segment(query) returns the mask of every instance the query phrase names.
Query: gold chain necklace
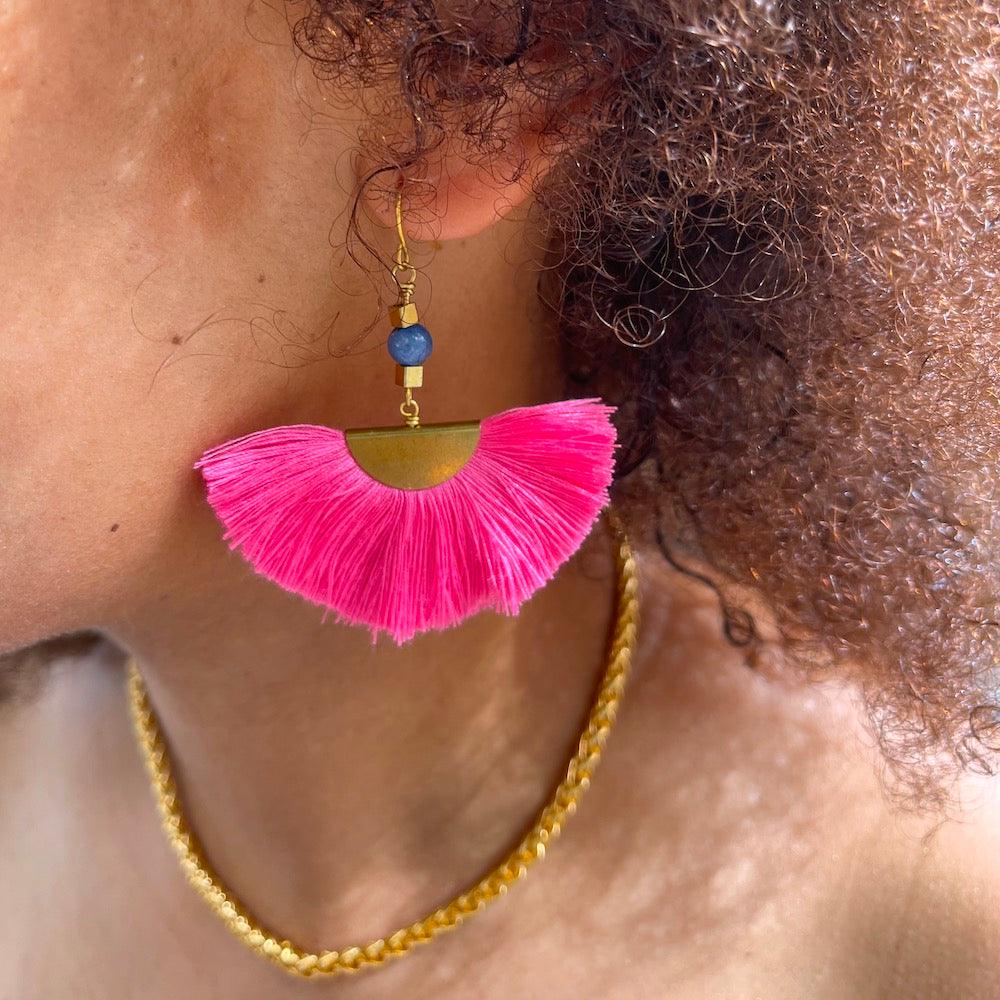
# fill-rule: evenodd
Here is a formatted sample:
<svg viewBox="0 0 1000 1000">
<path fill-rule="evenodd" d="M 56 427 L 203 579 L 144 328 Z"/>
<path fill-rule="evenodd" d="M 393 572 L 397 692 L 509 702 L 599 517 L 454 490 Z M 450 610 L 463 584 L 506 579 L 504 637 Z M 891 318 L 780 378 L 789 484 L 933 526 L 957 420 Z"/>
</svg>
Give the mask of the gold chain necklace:
<svg viewBox="0 0 1000 1000">
<path fill-rule="evenodd" d="M 314 953 L 291 943 L 259 925 L 211 871 L 183 815 L 164 740 L 135 661 L 130 661 L 127 670 L 130 710 L 138 742 L 147 767 L 165 833 L 189 882 L 236 937 L 257 953 L 277 963 L 292 975 L 306 977 L 359 971 L 407 954 L 415 945 L 429 941 L 497 899 L 541 857 L 574 811 L 600 759 L 621 699 L 636 640 L 638 620 L 638 579 L 634 553 L 616 518 L 610 519 L 616 534 L 618 578 L 615 621 L 605 672 L 575 753 L 563 779 L 548 804 L 541 811 L 532 829 L 501 863 L 473 886 L 422 919 L 370 944 Z"/>
</svg>

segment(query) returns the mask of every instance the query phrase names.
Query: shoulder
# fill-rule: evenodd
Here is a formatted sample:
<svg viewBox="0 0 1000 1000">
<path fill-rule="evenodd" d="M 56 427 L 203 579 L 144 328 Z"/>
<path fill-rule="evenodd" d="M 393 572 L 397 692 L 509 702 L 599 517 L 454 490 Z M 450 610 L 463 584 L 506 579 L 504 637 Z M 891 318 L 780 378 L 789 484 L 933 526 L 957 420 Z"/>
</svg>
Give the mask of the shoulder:
<svg viewBox="0 0 1000 1000">
<path fill-rule="evenodd" d="M 892 940 L 898 977 L 920 978 L 928 983 L 927 996 L 1000 999 L 1000 779 L 969 779 L 965 784 L 965 806 L 956 816 L 937 825 L 909 851 L 898 868 L 900 890 L 896 907 L 905 933 L 895 934 Z"/>
<path fill-rule="evenodd" d="M 837 862 L 828 868 L 826 897 L 831 904 L 831 966 L 849 971 L 860 995 L 876 997 L 911 997 L 915 1000 L 1000 1000 L 1000 781 L 975 779 L 965 783 L 973 793 L 945 819 L 903 813 L 884 802 L 874 808 L 854 836 L 833 847 Z"/>
<path fill-rule="evenodd" d="M 947 818 L 907 811 L 887 795 L 884 766 L 860 703 L 847 684 L 810 684 L 747 669 L 746 652 L 725 639 L 718 602 L 708 589 L 664 572 L 653 561 L 646 574 L 649 613 L 643 612 L 649 658 L 639 668 L 632 710 L 644 719 L 642 759 L 656 787 L 645 786 L 644 802 L 664 800 L 675 810 L 662 821 L 672 861 L 683 860 L 684 843 L 714 875 L 691 895 L 705 906 L 708 888 L 723 884 L 736 916 L 727 925 L 728 939 L 767 940 L 766 953 L 779 959 L 778 978 L 791 977 L 795 987 L 771 989 L 770 995 L 870 998 L 907 997 L 916 1000 L 1000 1000 L 1000 778 L 964 777 Z M 669 839 L 685 822 L 675 809 L 679 799 L 698 803 L 696 832 L 674 844 Z M 753 974 L 760 974 L 760 956 L 754 951 Z"/>
</svg>

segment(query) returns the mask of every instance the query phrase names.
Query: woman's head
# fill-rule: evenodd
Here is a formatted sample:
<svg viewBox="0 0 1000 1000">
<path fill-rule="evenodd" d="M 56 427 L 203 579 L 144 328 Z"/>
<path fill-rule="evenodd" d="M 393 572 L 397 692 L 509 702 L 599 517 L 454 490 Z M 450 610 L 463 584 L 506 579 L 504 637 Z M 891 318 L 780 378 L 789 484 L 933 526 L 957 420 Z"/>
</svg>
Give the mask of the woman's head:
<svg viewBox="0 0 1000 1000">
<path fill-rule="evenodd" d="M 330 418 L 354 424 L 375 376 L 356 354 L 313 372 L 309 355 L 329 356 L 322 329 L 339 314 L 338 352 L 374 318 L 364 273 L 326 243 L 362 251 L 399 175 L 405 177 L 414 231 L 448 242 L 480 231 L 530 192 L 539 232 L 540 295 L 563 338 L 569 385 L 602 393 L 621 407 L 621 488 L 635 512 L 654 512 L 670 556 L 763 597 L 790 653 L 812 665 L 855 664 L 895 759 L 909 768 L 939 758 L 983 765 L 996 736 L 996 423 L 1000 170 L 999 30 L 980 2 L 849 4 L 709 2 L 546 3 L 318 2 L 251 8 L 246 20 L 219 4 L 78 11 L 22 0 L 7 16 L 6 146 L 4 315 L 9 319 L 2 526 L 16 571 L 0 582 L 10 607 L 51 606 L 31 619 L 40 634 L 97 620 L 139 563 L 156 565 L 186 510 L 184 470 L 206 440 L 248 429 L 240 421 L 287 408 L 288 378 L 297 393 L 317 393 L 337 366 L 356 366 Z M 210 355 L 162 379 L 178 335 L 192 350 L 233 317 L 241 330 L 205 355 L 263 354 L 238 381 Z M 136 526 L 127 545 L 108 550 L 123 508 Z M 294 298 L 307 304 L 292 324 L 274 318 Z M 276 287 L 264 327 L 246 322 Z"/>
</svg>

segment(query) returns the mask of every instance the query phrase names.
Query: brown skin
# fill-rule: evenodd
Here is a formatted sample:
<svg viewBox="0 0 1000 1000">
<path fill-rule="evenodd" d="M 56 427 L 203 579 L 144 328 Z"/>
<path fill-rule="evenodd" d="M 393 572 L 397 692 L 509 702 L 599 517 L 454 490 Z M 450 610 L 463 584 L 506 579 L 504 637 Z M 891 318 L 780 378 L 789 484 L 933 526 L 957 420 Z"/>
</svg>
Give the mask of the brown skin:
<svg viewBox="0 0 1000 1000">
<path fill-rule="evenodd" d="M 329 997 L 576 998 L 819 998 L 825 1000 L 996 998 L 1000 895 L 995 833 L 1000 813 L 995 791 L 978 789 L 976 806 L 947 824 L 895 813 L 883 799 L 873 756 L 858 738 L 856 713 L 842 690 L 790 690 L 751 674 L 719 635 L 715 605 L 646 560 L 644 649 L 606 759 L 583 806 L 549 857 L 499 905 L 450 936 L 371 976 L 308 986 Z M 380 679 L 347 664 L 295 662 L 295 680 L 276 693 L 276 673 L 241 664 L 160 683 L 159 702 L 177 742 L 192 818 L 229 881 L 285 932 L 314 943 L 344 943 L 400 925 L 473 879 L 509 844 L 545 797 L 571 744 L 597 669 L 596 642 L 608 600 L 603 539 L 594 539 L 581 560 L 523 612 L 528 638 L 513 663 L 503 654 L 518 643 L 515 626 L 484 618 L 446 637 L 446 656 L 423 666 L 372 661 Z M 294 998 L 306 988 L 242 950 L 185 885 L 159 831 L 128 725 L 118 665 L 93 660 L 64 662 L 42 698 L 6 718 L 0 739 L 0 789 L 9 808 L 0 843 L 7 905 L 0 912 L 0 936 L 13 944 L 0 994 L 29 998 L 93 997 Z M 474 666 L 450 655 L 481 656 L 485 641 L 495 655 Z"/>
<path fill-rule="evenodd" d="M 128 4 L 86 9 L 21 0 L 0 21 L 4 68 L 0 254 L 5 382 L 0 415 L 0 646 L 12 650 L 64 631 L 96 627 L 137 653 L 173 747 L 192 821 L 218 870 L 262 918 L 303 943 L 339 945 L 405 923 L 475 878 L 521 832 L 562 768 L 600 668 L 612 584 L 607 540 L 601 535 L 514 621 L 485 616 L 397 651 L 321 619 L 315 610 L 258 579 L 225 550 L 190 467 L 203 449 L 238 432 L 297 419 L 344 425 L 386 422 L 396 404 L 372 287 L 351 263 L 330 252 L 329 222 L 345 217 L 357 180 L 358 95 L 317 90 L 289 50 L 286 25 L 254 7 L 251 22 L 225 5 Z M 885 803 L 855 705 L 845 691 L 792 689 L 751 674 L 721 638 L 712 600 L 661 567 L 654 551 L 644 555 L 646 623 L 635 683 L 594 789 L 552 856 L 505 902 L 455 935 L 374 976 L 318 987 L 327 996 L 610 997 L 995 997 L 1000 943 L 996 792 L 967 785 L 980 804 L 920 841 L 936 820 L 897 817 Z M 127 724 L 119 665 L 94 656 L 66 661 L 39 699 L 6 709 L 0 728 L 0 939 L 8 944 L 0 997 L 282 998 L 304 990 L 238 947 L 185 886 L 161 838 Z M 503 185 L 454 159 L 439 163 L 430 189 L 439 251 L 420 251 L 435 298 L 426 315 L 438 338 L 425 399 L 438 420 L 456 419 L 559 396 L 560 364 L 532 296 L 538 242 L 521 209 L 498 221 L 496 208 L 523 201 L 528 184 Z M 365 222 L 370 240 L 389 250 L 386 228 Z"/>
</svg>

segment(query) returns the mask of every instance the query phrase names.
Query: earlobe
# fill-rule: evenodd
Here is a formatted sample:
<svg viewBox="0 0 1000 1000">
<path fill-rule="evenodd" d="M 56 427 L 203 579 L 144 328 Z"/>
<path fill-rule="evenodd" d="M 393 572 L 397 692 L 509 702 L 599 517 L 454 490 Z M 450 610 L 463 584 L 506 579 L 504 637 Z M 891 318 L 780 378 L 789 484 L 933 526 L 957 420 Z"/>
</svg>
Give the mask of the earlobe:
<svg viewBox="0 0 1000 1000">
<path fill-rule="evenodd" d="M 479 234 L 523 204 L 552 166 L 555 155 L 542 151 L 537 135 L 524 133 L 510 141 L 501 155 L 492 154 L 488 164 L 481 157 L 466 158 L 443 149 L 431 152 L 420 168 L 409 176 L 402 170 L 399 176 L 388 170 L 366 187 L 363 196 L 368 210 L 382 225 L 393 226 L 396 187 L 392 182 L 396 175 L 404 198 L 407 235 L 417 241 L 449 241 Z"/>
</svg>

